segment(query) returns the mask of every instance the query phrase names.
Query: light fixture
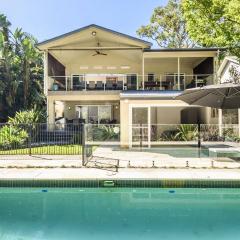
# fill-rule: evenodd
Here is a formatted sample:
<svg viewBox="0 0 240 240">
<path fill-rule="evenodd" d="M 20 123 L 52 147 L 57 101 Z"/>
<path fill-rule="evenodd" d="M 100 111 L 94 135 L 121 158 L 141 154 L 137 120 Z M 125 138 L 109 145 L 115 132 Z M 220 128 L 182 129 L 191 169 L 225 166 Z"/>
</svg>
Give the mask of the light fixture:
<svg viewBox="0 0 240 240">
<path fill-rule="evenodd" d="M 120 69 L 130 69 L 130 66 L 126 65 L 124 65 L 120 67 L 122 68 Z"/>
<path fill-rule="evenodd" d="M 80 66 L 80 69 L 85 70 L 83 69 L 88 69 L 88 66 Z"/>
<path fill-rule="evenodd" d="M 93 69 L 103 69 L 103 66 L 94 66 Z"/>
<path fill-rule="evenodd" d="M 69 105 L 68 110 L 71 110 L 71 107 Z"/>
<path fill-rule="evenodd" d="M 118 68 L 115 66 L 107 66 L 108 71 L 109 70 L 113 70 Z"/>
<path fill-rule="evenodd" d="M 97 32 L 96 34 L 96 31 L 92 31 L 91 35 L 92 33 L 92 36 L 96 36 Z"/>
</svg>

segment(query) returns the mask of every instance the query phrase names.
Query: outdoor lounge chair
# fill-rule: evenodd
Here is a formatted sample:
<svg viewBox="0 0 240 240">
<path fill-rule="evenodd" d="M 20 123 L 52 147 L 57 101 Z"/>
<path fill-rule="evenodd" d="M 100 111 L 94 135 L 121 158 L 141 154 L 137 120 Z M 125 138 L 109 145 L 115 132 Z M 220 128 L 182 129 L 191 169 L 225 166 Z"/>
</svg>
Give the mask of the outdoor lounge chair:
<svg viewBox="0 0 240 240">
<path fill-rule="evenodd" d="M 77 85 L 73 85 L 73 90 L 84 90 L 85 88 L 85 81 L 80 81 Z"/>
<path fill-rule="evenodd" d="M 89 81 L 88 89 L 91 90 L 95 90 L 95 81 Z"/>
<path fill-rule="evenodd" d="M 113 90 L 113 82 L 109 80 L 106 81 L 105 89 L 109 90 Z"/>
<path fill-rule="evenodd" d="M 98 90 L 102 90 L 103 88 L 103 82 L 101 81 L 97 81 L 96 86 L 97 91 Z"/>
<path fill-rule="evenodd" d="M 123 90 L 123 81 L 117 81 L 116 90 Z"/>
</svg>

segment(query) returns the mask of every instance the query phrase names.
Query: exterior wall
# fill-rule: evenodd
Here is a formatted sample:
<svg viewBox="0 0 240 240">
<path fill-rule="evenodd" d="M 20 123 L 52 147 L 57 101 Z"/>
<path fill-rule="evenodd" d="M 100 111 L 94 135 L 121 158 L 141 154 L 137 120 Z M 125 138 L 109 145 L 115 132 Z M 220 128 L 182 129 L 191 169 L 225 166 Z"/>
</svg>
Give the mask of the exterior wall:
<svg viewBox="0 0 240 240">
<path fill-rule="evenodd" d="M 226 65 L 221 74 L 220 78 L 220 82 L 222 83 L 229 82 L 231 80 L 231 76 L 229 70 L 232 68 L 230 67 L 235 67 L 240 73 L 240 65 L 236 63 L 232 62 L 229 61 Z"/>
<path fill-rule="evenodd" d="M 209 107 L 204 107 L 200 108 L 200 122 L 204 124 L 218 124 L 218 110 L 215 110 L 216 114 L 215 117 L 212 113 L 212 109 Z"/>
<path fill-rule="evenodd" d="M 130 125 L 132 124 L 131 119 L 131 110 L 132 106 L 145 106 L 143 107 L 153 106 L 162 107 L 162 109 L 157 110 L 156 117 L 155 115 L 155 120 L 156 120 L 160 121 L 157 123 L 164 123 L 171 124 L 180 123 L 180 113 L 182 109 L 188 106 L 187 104 L 181 101 L 175 100 L 139 100 L 121 99 L 120 104 L 120 121 L 121 137 L 120 135 L 121 141 L 121 146 L 124 147 L 128 147 L 129 143 L 129 137 L 131 130 Z M 173 109 L 177 111 L 173 111 L 173 110 Z"/>
</svg>

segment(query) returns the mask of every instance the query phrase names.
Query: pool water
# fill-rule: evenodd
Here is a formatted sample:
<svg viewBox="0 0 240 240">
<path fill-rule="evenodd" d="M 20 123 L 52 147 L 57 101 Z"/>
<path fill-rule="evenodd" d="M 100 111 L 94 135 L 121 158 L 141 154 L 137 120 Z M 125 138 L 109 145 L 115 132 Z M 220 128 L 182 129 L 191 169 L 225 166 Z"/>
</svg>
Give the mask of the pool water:
<svg viewBox="0 0 240 240">
<path fill-rule="evenodd" d="M 208 148 L 204 147 L 203 147 L 199 149 L 197 147 L 183 146 L 176 146 L 172 145 L 174 146 L 167 146 L 157 147 L 147 148 L 141 149 L 141 151 L 154 153 L 165 154 L 175 158 L 200 158 L 198 157 L 204 158 L 208 158 L 209 156 L 209 152 Z M 136 150 L 136 149 L 137 148 L 133 149 Z"/>
<path fill-rule="evenodd" d="M 46 189 L 34 189 L 2 188 L 0 191 L 0 240 L 76 240 L 82 239 L 86 240 L 93 239 L 103 240 L 120 239 L 138 239 L 150 240 L 154 239 L 175 240 L 179 239 L 188 240 L 193 240 L 197 239 L 206 240 L 225 240 L 238 239 L 240 235 L 240 189 L 149 189 L 105 188 L 61 189 L 52 188 Z"/>
</svg>

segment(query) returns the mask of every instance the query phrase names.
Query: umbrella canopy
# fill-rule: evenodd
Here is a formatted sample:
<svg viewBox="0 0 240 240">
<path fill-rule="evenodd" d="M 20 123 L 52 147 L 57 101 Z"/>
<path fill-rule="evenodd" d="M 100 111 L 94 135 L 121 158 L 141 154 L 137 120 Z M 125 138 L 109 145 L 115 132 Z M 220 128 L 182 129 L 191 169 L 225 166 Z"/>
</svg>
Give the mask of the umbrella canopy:
<svg viewBox="0 0 240 240">
<path fill-rule="evenodd" d="M 191 105 L 197 105 L 215 108 L 225 109 L 229 109 L 240 108 L 240 84 L 236 84 L 228 83 L 229 84 L 224 84 L 212 85 L 201 87 L 189 89 L 186 90 L 181 94 L 174 99 L 185 101 L 183 102 L 185 102 Z"/>
</svg>

